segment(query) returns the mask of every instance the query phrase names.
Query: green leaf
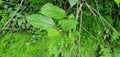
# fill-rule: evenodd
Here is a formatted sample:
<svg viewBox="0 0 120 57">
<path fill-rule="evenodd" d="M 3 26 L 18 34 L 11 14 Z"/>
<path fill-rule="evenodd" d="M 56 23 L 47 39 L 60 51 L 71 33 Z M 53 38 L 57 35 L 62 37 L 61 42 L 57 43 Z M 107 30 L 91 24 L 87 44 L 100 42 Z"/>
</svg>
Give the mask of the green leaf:
<svg viewBox="0 0 120 57">
<path fill-rule="evenodd" d="M 25 20 L 24 19 L 20 19 L 19 21 L 18 19 L 18 25 L 21 26 L 23 22 L 24 24 L 25 22 Z"/>
<path fill-rule="evenodd" d="M 59 35 L 59 31 L 57 29 L 51 28 L 47 30 L 48 34 L 49 37 L 53 37 L 54 36 Z"/>
<path fill-rule="evenodd" d="M 113 52 L 114 50 L 114 57 L 120 57 L 120 47 L 114 47 Z"/>
<path fill-rule="evenodd" d="M 114 0 L 118 6 L 119 7 L 120 0 Z"/>
<path fill-rule="evenodd" d="M 66 12 L 60 8 L 56 6 L 52 5 L 54 4 L 48 3 L 44 5 L 41 9 L 40 13 L 41 13 L 46 16 L 49 17 L 56 19 L 62 19 L 66 16 Z"/>
<path fill-rule="evenodd" d="M 119 39 L 119 35 L 115 32 L 113 32 L 113 34 L 114 40 L 115 40 Z"/>
<path fill-rule="evenodd" d="M 3 2 L 4 1 L 0 0 L 0 5 L 4 4 L 3 3 Z"/>
<path fill-rule="evenodd" d="M 60 20 L 58 24 L 59 26 L 60 24 L 60 27 L 64 30 L 69 30 L 75 28 L 77 24 L 77 20 L 73 18 L 74 19 L 72 19 L 68 18 L 70 19 Z"/>
<path fill-rule="evenodd" d="M 39 14 L 35 14 L 35 15 L 26 16 L 28 17 L 26 18 L 29 24 L 30 24 L 36 28 L 39 28 L 46 29 L 54 27 L 55 25 L 54 21 L 50 18 L 43 16 Z"/>
<path fill-rule="evenodd" d="M 112 57 L 111 50 L 108 48 L 106 48 L 102 45 L 100 45 L 101 49 L 99 53 L 102 55 L 99 57 Z"/>
<path fill-rule="evenodd" d="M 77 0 L 68 0 L 70 4 L 71 8 L 72 7 L 79 1 Z"/>
</svg>

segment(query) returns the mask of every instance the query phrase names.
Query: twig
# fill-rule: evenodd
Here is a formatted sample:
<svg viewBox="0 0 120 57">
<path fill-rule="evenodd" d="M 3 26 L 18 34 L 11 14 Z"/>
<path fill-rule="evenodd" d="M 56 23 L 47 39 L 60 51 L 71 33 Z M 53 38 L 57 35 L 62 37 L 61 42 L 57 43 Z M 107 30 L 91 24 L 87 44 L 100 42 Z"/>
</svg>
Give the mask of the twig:
<svg viewBox="0 0 120 57">
<path fill-rule="evenodd" d="M 97 21 L 96 16 L 96 15 L 90 6 L 90 4 L 89 6 L 87 2 L 85 2 L 85 3 L 88 8 L 92 13 L 96 22 L 98 27 L 100 28 L 100 26 Z M 99 10 L 99 9 L 98 8 L 98 10 Z M 103 23 L 103 25 L 104 25 L 104 24 Z"/>
<path fill-rule="evenodd" d="M 114 51 L 113 53 L 112 48 L 110 44 L 106 39 L 105 41 L 108 46 L 108 47 L 110 50 L 112 57 L 114 57 L 114 53 L 113 55 Z"/>
<path fill-rule="evenodd" d="M 80 57 L 80 53 L 81 55 L 80 50 L 80 43 L 81 33 L 82 21 L 82 8 L 81 10 L 81 14 L 79 24 L 79 35 L 80 33 L 78 40 L 78 57 Z"/>
<path fill-rule="evenodd" d="M 70 45 L 70 48 L 69 57 L 71 57 L 71 55 L 73 48 L 73 41 Z M 72 40 L 71 33 L 71 29 L 69 32 L 69 39 Z"/>
<path fill-rule="evenodd" d="M 96 5 L 98 12 L 99 12 L 98 4 L 96 0 L 95 1 Z"/>
<path fill-rule="evenodd" d="M 116 41 L 120 46 L 120 42 L 116 40 L 114 36 L 109 32 L 109 33 L 112 37 L 114 41 Z"/>
<path fill-rule="evenodd" d="M 84 30 L 94 38 L 95 40 L 99 42 L 99 41 L 93 34 L 89 32 L 86 28 L 82 27 L 83 31 Z"/>
<path fill-rule="evenodd" d="M 10 16 L 10 17 L 3 27 L 0 32 L 3 32 L 1 31 L 6 30 L 9 26 L 8 25 L 11 21 L 12 19 L 16 14 L 22 5 L 22 4 L 24 0 L 22 0 L 19 6 L 12 16 Z M 4 31 L 4 32 L 5 32 L 6 31 Z"/>
<path fill-rule="evenodd" d="M 95 17 L 96 15 L 92 9 L 90 7 L 86 1 L 85 3 L 90 11 L 92 12 Z"/>
<path fill-rule="evenodd" d="M 79 25 L 79 33 L 81 33 L 81 29 L 82 21 L 82 7 L 84 3 L 81 2 L 81 3 L 78 9 L 78 3 L 77 5 L 77 9 L 76 18 L 78 21 L 79 15 L 80 11 L 81 13 L 81 17 L 79 23 L 80 27 Z M 80 57 L 80 35 L 78 38 L 78 57 Z"/>
<path fill-rule="evenodd" d="M 79 14 L 83 5 L 83 3 L 81 3 L 79 8 L 77 10 L 76 19 L 78 19 Z"/>
<path fill-rule="evenodd" d="M 100 13 L 95 9 L 92 7 L 91 7 L 99 16 L 102 20 L 106 22 L 106 24 L 112 28 L 112 30 L 114 30 L 120 37 L 120 33 L 113 27 L 112 26 Z"/>
<path fill-rule="evenodd" d="M 108 23 L 107 19 L 106 21 L 104 17 L 102 17 L 102 15 L 98 12 L 100 11 L 98 11 L 92 7 L 91 8 L 102 18 L 100 18 L 103 24 L 104 24 L 103 21 L 105 21 L 110 27 L 110 28 L 114 29 L 112 30 L 115 31 L 120 37 L 120 33 L 113 27 L 112 27 L 110 23 Z M 109 31 L 110 35 L 113 37 L 113 41 L 114 39 L 120 46 L 120 42 L 116 41 L 118 40 L 115 40 L 115 38 Z M 103 26 L 107 29 L 105 25 Z"/>
</svg>

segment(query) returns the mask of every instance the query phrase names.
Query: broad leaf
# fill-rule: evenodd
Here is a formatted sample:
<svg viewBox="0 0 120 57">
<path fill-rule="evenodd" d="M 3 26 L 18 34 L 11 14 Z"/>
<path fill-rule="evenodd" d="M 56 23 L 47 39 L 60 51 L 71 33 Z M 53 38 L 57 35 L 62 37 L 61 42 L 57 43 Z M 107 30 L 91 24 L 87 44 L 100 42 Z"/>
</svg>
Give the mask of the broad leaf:
<svg viewBox="0 0 120 57">
<path fill-rule="evenodd" d="M 48 34 L 49 37 L 53 37 L 57 35 L 59 35 L 59 31 L 57 29 L 51 28 L 47 30 Z"/>
<path fill-rule="evenodd" d="M 29 24 L 30 24 L 36 28 L 38 28 L 47 29 L 55 26 L 55 25 L 54 21 L 50 18 L 43 16 L 39 14 L 35 14 L 37 15 L 33 15 L 27 16 L 27 20 Z"/>
<path fill-rule="evenodd" d="M 68 30 L 72 29 L 76 27 L 77 23 L 76 19 L 67 19 L 69 20 L 65 19 L 64 20 L 60 20 L 58 24 L 59 26 L 60 24 L 60 27 L 64 30 Z"/>
<path fill-rule="evenodd" d="M 68 0 L 70 4 L 71 8 L 72 7 L 79 1 L 77 0 Z"/>
<path fill-rule="evenodd" d="M 56 6 L 55 6 L 52 4 L 50 3 L 48 3 L 44 5 L 41 9 L 40 13 L 41 13 L 46 16 L 56 19 L 62 19 L 66 16 L 66 12 L 60 8 Z"/>
</svg>

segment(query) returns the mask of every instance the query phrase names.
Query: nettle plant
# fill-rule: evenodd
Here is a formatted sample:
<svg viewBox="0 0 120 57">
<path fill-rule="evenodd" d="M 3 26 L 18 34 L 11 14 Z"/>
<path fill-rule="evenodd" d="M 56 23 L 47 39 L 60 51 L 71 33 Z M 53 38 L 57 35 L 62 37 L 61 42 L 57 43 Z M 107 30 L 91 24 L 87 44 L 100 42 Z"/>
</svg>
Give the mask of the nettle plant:
<svg viewBox="0 0 120 57">
<path fill-rule="evenodd" d="M 54 53 L 54 56 L 58 56 L 61 52 L 61 56 L 67 57 L 69 56 L 70 48 L 71 43 L 75 44 L 74 42 L 74 38 L 78 36 L 79 35 L 77 31 L 72 31 L 71 35 L 69 35 L 69 31 L 70 31 L 76 28 L 76 27 L 78 23 L 76 19 L 75 17 L 74 19 L 74 15 L 71 15 L 73 14 L 67 16 L 66 12 L 60 8 L 56 6 L 51 3 L 48 3 L 44 5 L 43 6 L 39 12 L 39 14 L 33 14 L 26 17 L 28 23 L 32 25 L 32 26 L 41 30 L 45 30 L 47 31 L 47 35 L 50 39 L 48 53 L 49 51 L 49 56 L 53 55 Z"/>
</svg>

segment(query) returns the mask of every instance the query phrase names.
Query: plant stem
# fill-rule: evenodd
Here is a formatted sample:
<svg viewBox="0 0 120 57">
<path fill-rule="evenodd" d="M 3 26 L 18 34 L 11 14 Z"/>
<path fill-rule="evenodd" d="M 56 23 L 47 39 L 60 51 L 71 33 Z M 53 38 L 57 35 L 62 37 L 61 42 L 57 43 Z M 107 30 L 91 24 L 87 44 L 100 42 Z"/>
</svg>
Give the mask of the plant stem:
<svg viewBox="0 0 120 57">
<path fill-rule="evenodd" d="M 3 27 L 0 32 L 2 32 L 4 29 L 4 33 L 5 32 L 7 28 L 8 28 L 10 23 L 12 20 L 12 19 L 16 14 L 19 10 L 22 5 L 24 0 L 22 0 L 19 6 L 12 16 L 10 16 L 10 17 Z"/>
</svg>

